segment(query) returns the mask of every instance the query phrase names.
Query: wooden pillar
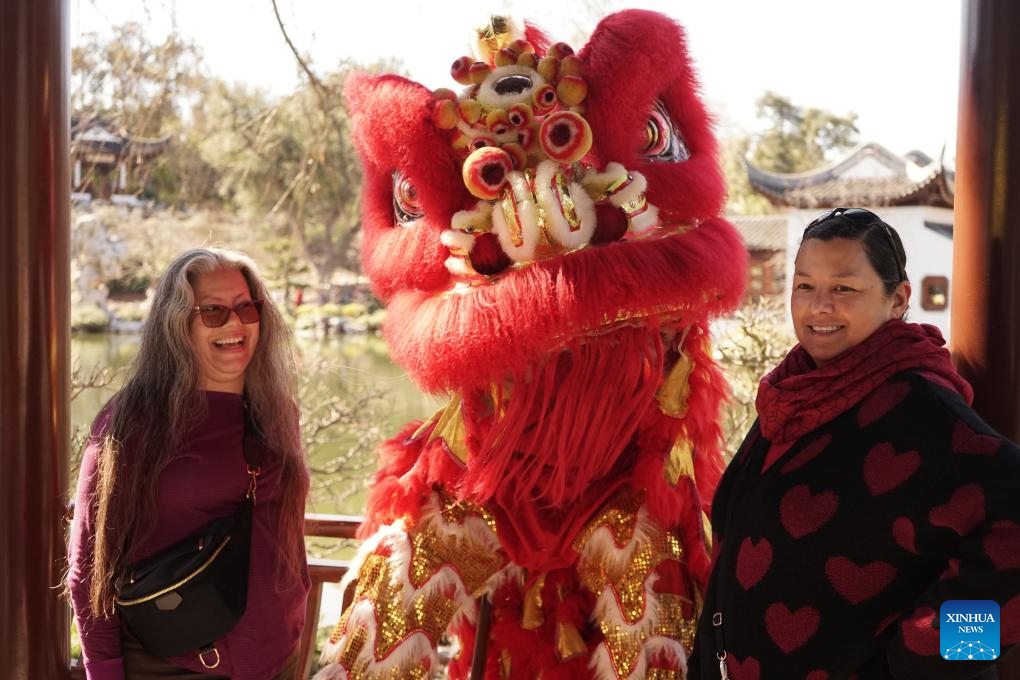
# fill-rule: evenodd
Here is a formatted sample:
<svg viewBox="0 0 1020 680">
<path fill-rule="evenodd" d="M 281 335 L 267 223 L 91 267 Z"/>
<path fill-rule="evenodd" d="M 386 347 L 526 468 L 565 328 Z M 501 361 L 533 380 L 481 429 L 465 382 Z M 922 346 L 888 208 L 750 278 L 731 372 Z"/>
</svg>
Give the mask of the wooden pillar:
<svg viewBox="0 0 1020 680">
<path fill-rule="evenodd" d="M 954 239 L 953 292 L 951 327 L 952 348 L 959 370 L 975 386 L 975 408 L 991 426 L 1013 441 L 1020 441 L 1020 46 L 1015 35 L 1020 23 L 1020 4 L 1012 0 L 970 0 L 963 3 Z"/>
<path fill-rule="evenodd" d="M 69 411 L 69 202 L 67 85 L 69 64 L 67 0 L 5 0 L 0 3 L 0 613 L 0 664 L 3 677 L 62 680 L 68 676 L 68 606 L 59 596 L 65 562 L 64 519 L 68 483 Z"/>
</svg>

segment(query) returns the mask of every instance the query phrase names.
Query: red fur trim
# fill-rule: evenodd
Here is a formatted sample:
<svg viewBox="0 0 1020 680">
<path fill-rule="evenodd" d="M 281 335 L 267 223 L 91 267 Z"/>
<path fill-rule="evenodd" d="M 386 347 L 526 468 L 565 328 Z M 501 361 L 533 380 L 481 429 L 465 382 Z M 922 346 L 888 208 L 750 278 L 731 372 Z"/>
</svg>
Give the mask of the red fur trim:
<svg viewBox="0 0 1020 680">
<path fill-rule="evenodd" d="M 426 392 L 478 388 L 502 381 L 573 338 L 599 329 L 619 314 L 647 314 L 654 310 L 666 310 L 667 316 L 701 319 L 734 308 L 741 298 L 747 254 L 739 235 L 729 223 L 715 218 L 686 233 L 662 240 L 613 243 L 603 247 L 592 247 L 511 272 L 494 285 L 475 288 L 465 293 L 436 296 L 425 292 L 400 291 L 391 298 L 385 330 L 394 360 L 406 369 Z"/>
<path fill-rule="evenodd" d="M 460 161 L 453 151 L 445 133 L 432 125 L 433 94 L 420 84 L 395 75 L 375 77 L 352 75 L 345 86 L 345 96 L 352 120 L 352 137 L 363 164 L 362 222 L 363 226 L 362 261 L 376 294 L 385 301 L 398 289 L 436 290 L 447 286 L 449 275 L 443 264 L 449 253 L 439 240 L 440 232 L 448 227 L 450 215 L 472 203 L 461 178 Z M 420 219 L 413 228 L 395 226 L 392 199 L 392 172 L 404 172 L 416 188 L 425 214 L 439 216 L 436 220 Z"/>
<path fill-rule="evenodd" d="M 648 180 L 648 198 L 664 214 L 682 221 L 694 220 L 720 214 L 725 200 L 725 183 L 718 161 L 717 143 L 711 129 L 712 121 L 700 101 L 697 81 L 687 50 L 683 30 L 667 16 L 644 10 L 627 10 L 609 16 L 600 23 L 579 56 L 584 62 L 584 76 L 589 85 L 586 116 L 594 132 L 593 152 L 603 164 L 616 161 L 645 175 Z M 655 163 L 639 156 L 645 132 L 645 120 L 656 99 L 662 99 L 692 155 L 682 163 Z"/>
<path fill-rule="evenodd" d="M 421 458 L 425 437 L 413 441 L 411 437 L 421 424 L 419 420 L 406 425 L 397 436 L 380 444 L 375 451 L 379 464 L 366 504 L 366 517 L 358 531 L 358 538 L 364 540 L 376 532 L 381 525 L 390 523 L 401 517 L 410 516 L 416 518 L 427 500 L 431 489 L 425 480 L 409 475 Z"/>
<path fill-rule="evenodd" d="M 662 373 L 663 354 L 661 337 L 656 327 L 625 328 L 600 338 L 574 344 L 567 350 L 553 355 L 543 366 L 517 374 L 502 417 L 493 418 L 491 400 L 475 391 L 465 405 L 465 415 L 470 419 L 487 421 L 480 445 L 465 476 L 465 492 L 476 502 L 485 502 L 497 494 L 513 503 L 535 502 L 552 507 L 563 507 L 612 470 L 653 401 Z"/>
<path fill-rule="evenodd" d="M 547 51 L 551 43 L 549 38 L 543 30 L 529 21 L 525 21 L 525 38 L 533 47 L 537 55 L 544 55 Z"/>
<path fill-rule="evenodd" d="M 657 420 L 649 418 L 642 428 L 640 443 L 642 454 L 635 469 L 633 481 L 635 488 L 644 489 L 649 514 L 662 526 L 677 528 L 687 554 L 688 564 L 697 585 L 703 592 L 710 569 L 710 556 L 707 551 L 701 512 L 709 513 L 712 498 L 723 468 L 723 460 L 720 449 L 721 434 L 718 422 L 719 408 L 726 395 L 726 381 L 710 354 L 707 333 L 697 326 L 689 335 L 684 348 L 695 365 L 688 382 L 690 386 L 685 417 L 680 422 L 659 413 Z M 678 436 L 693 443 L 696 485 L 685 477 L 675 486 L 669 484 L 664 475 L 665 462 L 673 443 Z"/>
</svg>

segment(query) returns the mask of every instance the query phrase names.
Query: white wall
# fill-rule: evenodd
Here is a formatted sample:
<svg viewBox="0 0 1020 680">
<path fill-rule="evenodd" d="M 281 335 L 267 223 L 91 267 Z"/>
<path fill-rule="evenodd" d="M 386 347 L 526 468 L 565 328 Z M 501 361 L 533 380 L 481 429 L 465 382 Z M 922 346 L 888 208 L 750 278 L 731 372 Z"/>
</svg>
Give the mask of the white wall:
<svg viewBox="0 0 1020 680">
<path fill-rule="evenodd" d="M 896 206 L 898 207 L 869 208 L 897 230 L 903 242 L 907 257 L 907 274 L 913 286 L 908 321 L 931 324 L 939 327 L 945 337 L 949 339 L 949 324 L 953 293 L 952 268 L 952 240 L 924 226 L 925 221 L 953 225 L 953 213 L 951 209 L 920 206 Z M 789 324 L 789 301 L 795 259 L 804 227 L 823 211 L 790 209 L 788 213 L 787 242 L 786 291 L 787 321 Z M 921 304 L 921 281 L 928 276 L 944 276 L 949 279 L 949 306 L 943 311 L 925 311 Z"/>
</svg>

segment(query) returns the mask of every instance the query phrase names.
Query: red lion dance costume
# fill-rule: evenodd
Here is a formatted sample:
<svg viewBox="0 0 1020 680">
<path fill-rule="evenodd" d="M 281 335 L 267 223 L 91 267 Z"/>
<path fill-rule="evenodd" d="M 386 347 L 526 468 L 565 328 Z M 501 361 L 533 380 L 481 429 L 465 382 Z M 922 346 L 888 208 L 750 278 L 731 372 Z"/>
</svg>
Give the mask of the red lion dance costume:
<svg viewBox="0 0 1020 680">
<path fill-rule="evenodd" d="M 436 647 L 444 634 L 459 639 L 460 651 L 449 667 L 452 678 L 468 676 L 481 596 L 492 603 L 485 678 L 683 679 L 711 558 L 705 511 L 722 468 L 717 417 L 725 383 L 710 355 L 708 319 L 735 306 L 741 297 L 747 255 L 733 227 L 719 217 L 725 197 L 716 146 L 678 26 L 661 14 L 627 10 L 604 19 L 581 52 L 497 17 L 478 39 L 482 62 L 463 56 L 451 69 L 465 91 L 430 90 L 397 75 L 353 78 L 347 90 L 355 141 L 364 165 L 364 268 L 388 310 L 386 333 L 393 357 L 425 391 L 449 393 L 449 405 L 424 423 L 413 423 L 380 448 L 381 466 L 371 490 L 362 546 L 351 573 L 357 577 L 356 597 L 337 625 L 324 656 L 335 661 L 319 678 L 427 678 L 438 662 Z"/>
</svg>

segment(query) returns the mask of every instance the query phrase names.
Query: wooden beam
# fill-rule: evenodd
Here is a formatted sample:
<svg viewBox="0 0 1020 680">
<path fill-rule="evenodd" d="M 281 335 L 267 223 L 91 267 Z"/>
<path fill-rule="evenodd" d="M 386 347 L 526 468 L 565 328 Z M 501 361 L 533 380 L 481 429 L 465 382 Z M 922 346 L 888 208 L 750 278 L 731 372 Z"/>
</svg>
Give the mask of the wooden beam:
<svg viewBox="0 0 1020 680">
<path fill-rule="evenodd" d="M 975 387 L 975 408 L 991 426 L 1013 441 L 1020 440 L 1020 245 L 1020 43 L 1016 39 L 1016 27 L 1020 25 L 1020 5 L 1013 0 L 969 0 L 963 6 L 953 265 L 951 329 L 952 348 L 959 370 Z"/>
<path fill-rule="evenodd" d="M 69 121 L 67 112 L 69 69 L 67 0 L 6 0 L 0 4 L 0 296 L 0 474 L 0 660 L 7 678 L 68 678 L 69 622 L 67 605 L 59 596 L 65 568 L 63 515 L 68 487 L 69 409 Z"/>
</svg>

